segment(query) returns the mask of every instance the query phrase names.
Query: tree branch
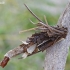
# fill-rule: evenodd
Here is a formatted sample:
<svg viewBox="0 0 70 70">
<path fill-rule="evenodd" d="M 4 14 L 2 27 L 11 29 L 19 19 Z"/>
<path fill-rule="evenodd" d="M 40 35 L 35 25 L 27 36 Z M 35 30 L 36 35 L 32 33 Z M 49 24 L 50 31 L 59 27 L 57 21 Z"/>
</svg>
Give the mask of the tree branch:
<svg viewBox="0 0 70 70">
<path fill-rule="evenodd" d="M 66 61 L 67 57 L 70 44 L 70 2 L 69 2 L 66 8 L 63 13 L 60 17 L 57 24 L 60 25 L 58 24 L 62 24 L 62 26 L 64 26 L 68 28 L 68 32 L 67 37 L 63 40 L 57 43 L 51 47 L 46 50 L 46 54 L 45 61 L 44 70 L 64 70 L 65 68 Z"/>
</svg>

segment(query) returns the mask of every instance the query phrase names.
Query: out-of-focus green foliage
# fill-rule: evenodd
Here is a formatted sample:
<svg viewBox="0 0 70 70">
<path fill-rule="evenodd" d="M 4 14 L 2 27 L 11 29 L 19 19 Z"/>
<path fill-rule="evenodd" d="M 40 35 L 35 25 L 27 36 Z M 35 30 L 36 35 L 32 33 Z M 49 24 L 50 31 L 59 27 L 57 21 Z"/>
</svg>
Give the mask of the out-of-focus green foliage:
<svg viewBox="0 0 70 70">
<path fill-rule="evenodd" d="M 26 29 L 32 28 L 36 26 L 34 25 L 31 23 L 30 23 L 29 19 L 30 19 L 35 23 L 39 22 L 36 20 L 37 19 L 33 17 L 25 7 L 24 4 L 25 2 L 31 9 L 41 20 L 45 22 L 44 19 L 44 14 L 47 18 L 47 22 L 48 20 L 49 25 L 53 25 L 57 23 L 59 16 L 61 12 L 65 6 L 65 4 L 63 3 L 60 4 L 54 0 L 0 0 L 2 1 L 0 2 L 5 1 L 5 4 L 0 4 L 0 60 L 2 60 L 4 54 L 11 49 L 14 49 L 12 48 L 16 47 L 21 44 L 21 41 L 19 40 L 24 40 L 28 37 L 33 33 L 36 31 L 32 31 L 19 34 L 19 31 Z M 43 70 L 44 57 L 45 53 L 41 53 L 34 55 L 25 59 L 19 60 L 17 59 L 18 57 L 11 59 L 11 60 L 5 68 L 3 69 L 0 66 L 0 70 L 39 70 Z M 66 68 L 66 70 L 70 70 L 70 56 L 68 56 Z M 70 55 L 70 52 L 69 53 Z"/>
</svg>

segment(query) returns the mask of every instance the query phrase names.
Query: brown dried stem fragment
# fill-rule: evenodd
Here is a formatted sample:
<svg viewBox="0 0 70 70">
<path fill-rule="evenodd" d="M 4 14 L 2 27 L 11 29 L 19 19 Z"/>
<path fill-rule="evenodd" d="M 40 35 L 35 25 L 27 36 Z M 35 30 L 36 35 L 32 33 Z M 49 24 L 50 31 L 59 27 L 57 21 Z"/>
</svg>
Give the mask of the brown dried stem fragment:
<svg viewBox="0 0 70 70">
<path fill-rule="evenodd" d="M 28 10 L 38 21 L 43 22 L 43 21 L 38 18 L 28 7 L 26 4 L 24 4 L 25 6 Z"/>
<path fill-rule="evenodd" d="M 52 45 L 59 41 L 59 40 L 61 40 L 62 38 L 65 38 L 67 34 L 67 28 L 66 27 L 52 27 L 52 28 L 54 28 L 54 29 L 52 33 L 50 33 L 51 34 L 51 36 L 48 36 L 48 33 L 47 33 L 48 31 L 47 30 L 48 28 L 47 28 L 45 26 L 46 30 L 44 30 L 44 32 L 39 32 L 39 33 L 36 33 L 34 34 L 25 41 L 29 44 L 22 44 L 20 46 L 12 50 L 11 50 L 5 54 L 5 56 L 2 62 L 0 63 L 0 66 L 5 67 L 8 61 L 9 61 L 9 59 L 17 55 L 21 54 L 21 53 L 27 53 L 28 55 L 27 56 L 31 56 L 31 55 L 35 54 L 41 51 L 43 51 L 46 50 L 48 47 L 51 47 Z M 28 51 L 29 48 L 32 47 L 32 45 L 36 44 L 35 50 L 32 53 L 31 51 Z M 30 54 L 29 52 L 31 52 Z M 52 33 L 54 33 L 52 34 Z M 51 26 L 50 26 L 51 27 Z M 36 50 L 37 49 L 37 50 Z"/>
<path fill-rule="evenodd" d="M 38 33 L 32 34 L 32 36 L 27 39 L 25 43 L 24 41 L 23 44 L 22 44 L 18 47 L 12 50 L 11 50 L 5 54 L 5 56 L 3 60 L 1 61 L 0 66 L 4 68 L 7 64 L 10 59 L 11 58 L 22 53 L 24 54 L 23 57 L 25 57 L 30 56 L 39 52 L 42 51 L 46 50 L 49 46 L 50 47 L 57 42 L 63 38 L 65 38 L 67 34 L 68 30 L 67 27 L 63 27 L 55 26 L 57 27 L 51 26 L 47 25 L 49 24 L 45 24 L 32 12 L 31 11 L 26 5 L 25 5 L 27 9 L 31 12 L 32 15 L 36 17 L 39 21 L 38 25 L 37 23 L 37 28 L 35 29 L 40 29 L 39 30 L 41 31 Z M 28 29 L 31 30 L 32 30 L 32 29 Z M 35 28 L 33 28 L 34 30 Z M 26 29 L 25 31 L 27 31 Z"/>
</svg>

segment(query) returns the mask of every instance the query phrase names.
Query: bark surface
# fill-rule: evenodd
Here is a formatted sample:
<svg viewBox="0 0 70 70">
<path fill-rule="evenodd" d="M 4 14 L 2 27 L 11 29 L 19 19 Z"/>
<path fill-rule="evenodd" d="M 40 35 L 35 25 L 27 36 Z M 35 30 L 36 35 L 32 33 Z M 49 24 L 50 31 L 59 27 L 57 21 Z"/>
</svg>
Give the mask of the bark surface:
<svg viewBox="0 0 70 70">
<path fill-rule="evenodd" d="M 62 26 L 64 26 L 68 28 L 68 33 L 65 39 L 56 43 L 56 44 L 46 50 L 46 55 L 45 59 L 44 70 L 64 70 L 65 68 L 66 61 L 69 49 L 70 43 L 70 1 L 62 14 L 59 19 L 57 24 L 60 25 L 58 24 L 62 24 Z"/>
</svg>

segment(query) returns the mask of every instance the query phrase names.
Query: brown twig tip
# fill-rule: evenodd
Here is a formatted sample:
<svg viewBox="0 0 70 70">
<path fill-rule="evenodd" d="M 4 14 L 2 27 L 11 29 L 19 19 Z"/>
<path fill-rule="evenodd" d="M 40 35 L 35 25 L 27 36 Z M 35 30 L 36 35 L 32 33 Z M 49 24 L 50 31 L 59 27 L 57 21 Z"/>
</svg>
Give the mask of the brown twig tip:
<svg viewBox="0 0 70 70">
<path fill-rule="evenodd" d="M 10 59 L 9 58 L 9 57 L 4 57 L 4 58 L 0 63 L 0 65 L 3 69 L 7 64 Z"/>
</svg>

